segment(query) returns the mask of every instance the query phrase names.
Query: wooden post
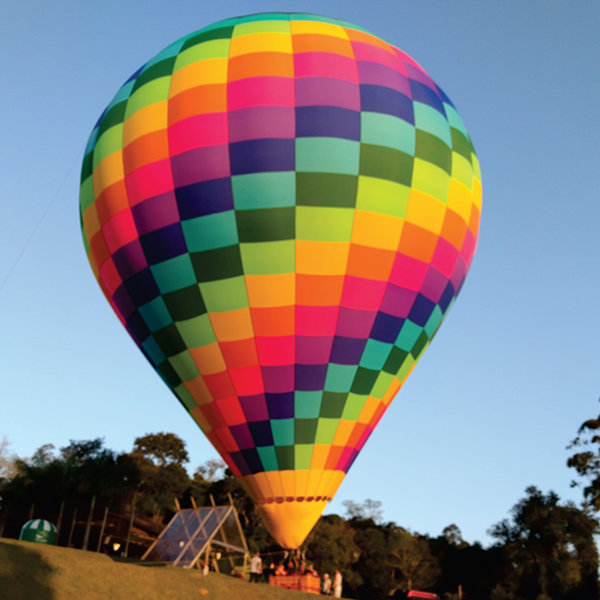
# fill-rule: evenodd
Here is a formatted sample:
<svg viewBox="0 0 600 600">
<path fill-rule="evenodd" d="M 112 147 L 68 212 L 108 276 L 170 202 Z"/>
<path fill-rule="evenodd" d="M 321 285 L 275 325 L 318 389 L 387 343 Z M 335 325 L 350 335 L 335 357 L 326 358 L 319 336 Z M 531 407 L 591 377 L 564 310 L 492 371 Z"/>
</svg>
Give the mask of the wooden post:
<svg viewBox="0 0 600 600">
<path fill-rule="evenodd" d="M 180 511 L 181 509 L 181 507 L 178 498 L 177 499 L 175 496 L 174 501 L 177 511 Z"/>
<path fill-rule="evenodd" d="M 191 502 L 194 510 L 198 509 L 197 508 L 196 502 L 193 496 L 190 496 Z"/>
<path fill-rule="evenodd" d="M 126 557 L 128 556 L 128 552 L 130 541 L 135 514 L 135 506 L 132 506 L 132 510 L 131 515 L 129 527 L 124 555 Z"/>
<path fill-rule="evenodd" d="M 462 590 L 462 586 L 460 583 L 458 586 L 458 599 L 461 600 L 462 600 L 463 596 Z"/>
<path fill-rule="evenodd" d="M 216 505 L 214 498 L 211 493 L 210 495 L 209 493 L 209 497 L 212 505 L 214 508 Z"/>
<path fill-rule="evenodd" d="M 68 541 L 67 547 L 71 547 L 72 539 L 73 534 L 76 522 L 77 512 L 77 508 L 76 506 L 73 515 L 72 523 L 69 536 Z"/>
<path fill-rule="evenodd" d="M 94 508 L 95 506 L 96 497 L 95 493 L 92 497 L 90 506 L 90 510 L 87 522 L 86 527 L 82 549 L 87 551 L 89 539 Z"/>
<path fill-rule="evenodd" d="M 65 502 L 64 498 L 61 502 L 58 520 L 57 524 L 56 545 L 58 545 L 59 541 L 60 532 L 61 532 L 64 509 Z"/>
<path fill-rule="evenodd" d="M 227 544 L 228 542 L 223 526 L 221 526 L 218 533 L 219 533 L 224 543 Z M 234 565 L 233 559 L 229 550 L 227 550 L 227 556 L 229 560 L 232 569 L 233 571 Z M 224 519 L 223 524 L 224 525 L 227 519 L 228 519 L 232 512 L 235 512 L 235 508 L 234 508 L 232 503 L 226 518 Z M 232 500 L 231 495 L 232 494 L 228 494 L 230 501 Z"/>
<path fill-rule="evenodd" d="M 102 545 L 102 541 L 106 524 L 108 512 L 108 506 L 106 506 L 105 509 L 104 516 L 99 538 L 96 552 L 100 552 L 101 547 Z"/>
<path fill-rule="evenodd" d="M 215 572 L 220 573 L 219 567 L 218 564 L 216 557 L 216 555 L 214 555 L 213 558 L 212 563 L 213 561 L 213 567 L 215 571 Z"/>
</svg>

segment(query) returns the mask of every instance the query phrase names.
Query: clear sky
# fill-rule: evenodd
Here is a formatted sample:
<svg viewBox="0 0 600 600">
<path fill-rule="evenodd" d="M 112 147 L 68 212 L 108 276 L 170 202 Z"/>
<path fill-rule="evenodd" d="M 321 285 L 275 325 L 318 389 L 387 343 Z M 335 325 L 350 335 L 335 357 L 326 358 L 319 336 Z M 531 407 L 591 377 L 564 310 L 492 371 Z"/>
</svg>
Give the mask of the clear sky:
<svg viewBox="0 0 600 600">
<path fill-rule="evenodd" d="M 135 437 L 158 431 L 175 432 L 187 442 L 193 469 L 217 454 L 137 349 L 105 301 L 87 262 L 79 230 L 78 181 L 83 150 L 93 125 L 122 83 L 140 66 L 175 39 L 223 18 L 263 11 L 312 12 L 354 22 L 394 44 L 416 59 L 453 100 L 471 135 L 483 170 L 483 209 L 479 245 L 469 277 L 444 325 L 354 464 L 328 511 L 343 513 L 342 500 L 381 500 L 385 519 L 434 537 L 452 522 L 460 527 L 466 540 L 489 543 L 488 527 L 505 517 L 530 484 L 579 501 L 581 492 L 571 489 L 566 447 L 583 420 L 598 415 L 600 388 L 600 316 L 596 306 L 600 296 L 600 110 L 600 4 L 595 0 L 372 0 L 368 2 L 288 0 L 195 0 L 106 0 L 102 2 L 24 0 L 0 4 L 0 282 L 0 412 L 0 438 L 6 434 L 16 454 L 29 457 L 39 445 L 103 437 L 111 450 L 130 451 Z"/>
</svg>

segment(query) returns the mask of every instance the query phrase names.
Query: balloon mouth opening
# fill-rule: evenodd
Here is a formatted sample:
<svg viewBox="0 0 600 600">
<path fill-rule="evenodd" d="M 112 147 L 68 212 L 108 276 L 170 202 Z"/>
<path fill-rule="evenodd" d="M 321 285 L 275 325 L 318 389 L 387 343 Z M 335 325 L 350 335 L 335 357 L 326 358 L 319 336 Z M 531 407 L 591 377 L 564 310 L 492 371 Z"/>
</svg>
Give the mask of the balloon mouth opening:
<svg viewBox="0 0 600 600">
<path fill-rule="evenodd" d="M 256 503 L 261 505 L 268 504 L 279 504 L 297 502 L 330 502 L 333 498 L 330 496 L 307 496 L 309 497 L 302 496 L 294 497 L 290 496 L 286 497 L 279 496 L 275 497 L 263 498 L 256 500 Z"/>
<path fill-rule="evenodd" d="M 301 496 L 267 496 L 258 500 L 256 506 L 267 529 L 277 543 L 284 549 L 297 549 L 304 541 L 319 519 L 327 504 L 325 498 L 333 495 L 332 494 L 317 496 L 313 496 L 310 503 L 306 494 Z"/>
</svg>

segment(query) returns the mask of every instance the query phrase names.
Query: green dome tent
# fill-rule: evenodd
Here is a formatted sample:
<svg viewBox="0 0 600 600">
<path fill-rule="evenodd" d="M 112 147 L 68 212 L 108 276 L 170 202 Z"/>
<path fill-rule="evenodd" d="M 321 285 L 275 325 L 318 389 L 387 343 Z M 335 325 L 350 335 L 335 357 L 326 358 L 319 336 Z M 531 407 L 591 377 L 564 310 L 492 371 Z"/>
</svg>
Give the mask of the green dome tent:
<svg viewBox="0 0 600 600">
<path fill-rule="evenodd" d="M 56 544 L 57 530 L 54 524 L 44 519 L 34 519 L 25 523 L 22 528 L 19 538 L 21 540 L 46 544 Z"/>
</svg>

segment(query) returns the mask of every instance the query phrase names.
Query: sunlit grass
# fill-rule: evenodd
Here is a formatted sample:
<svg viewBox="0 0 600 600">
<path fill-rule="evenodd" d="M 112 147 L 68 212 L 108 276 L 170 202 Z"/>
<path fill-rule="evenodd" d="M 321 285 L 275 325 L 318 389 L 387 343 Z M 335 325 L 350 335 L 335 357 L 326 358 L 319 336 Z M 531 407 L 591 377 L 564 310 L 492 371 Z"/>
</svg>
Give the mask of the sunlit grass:
<svg viewBox="0 0 600 600">
<path fill-rule="evenodd" d="M 212 573 L 203 577 L 199 571 L 161 565 L 152 566 L 116 561 L 103 554 L 0 538 L 0 600 L 182 600 L 200 598 L 208 600 L 315 600 L 316 596 L 308 593 L 284 590 L 264 584 L 251 584 L 229 576 Z"/>
</svg>

